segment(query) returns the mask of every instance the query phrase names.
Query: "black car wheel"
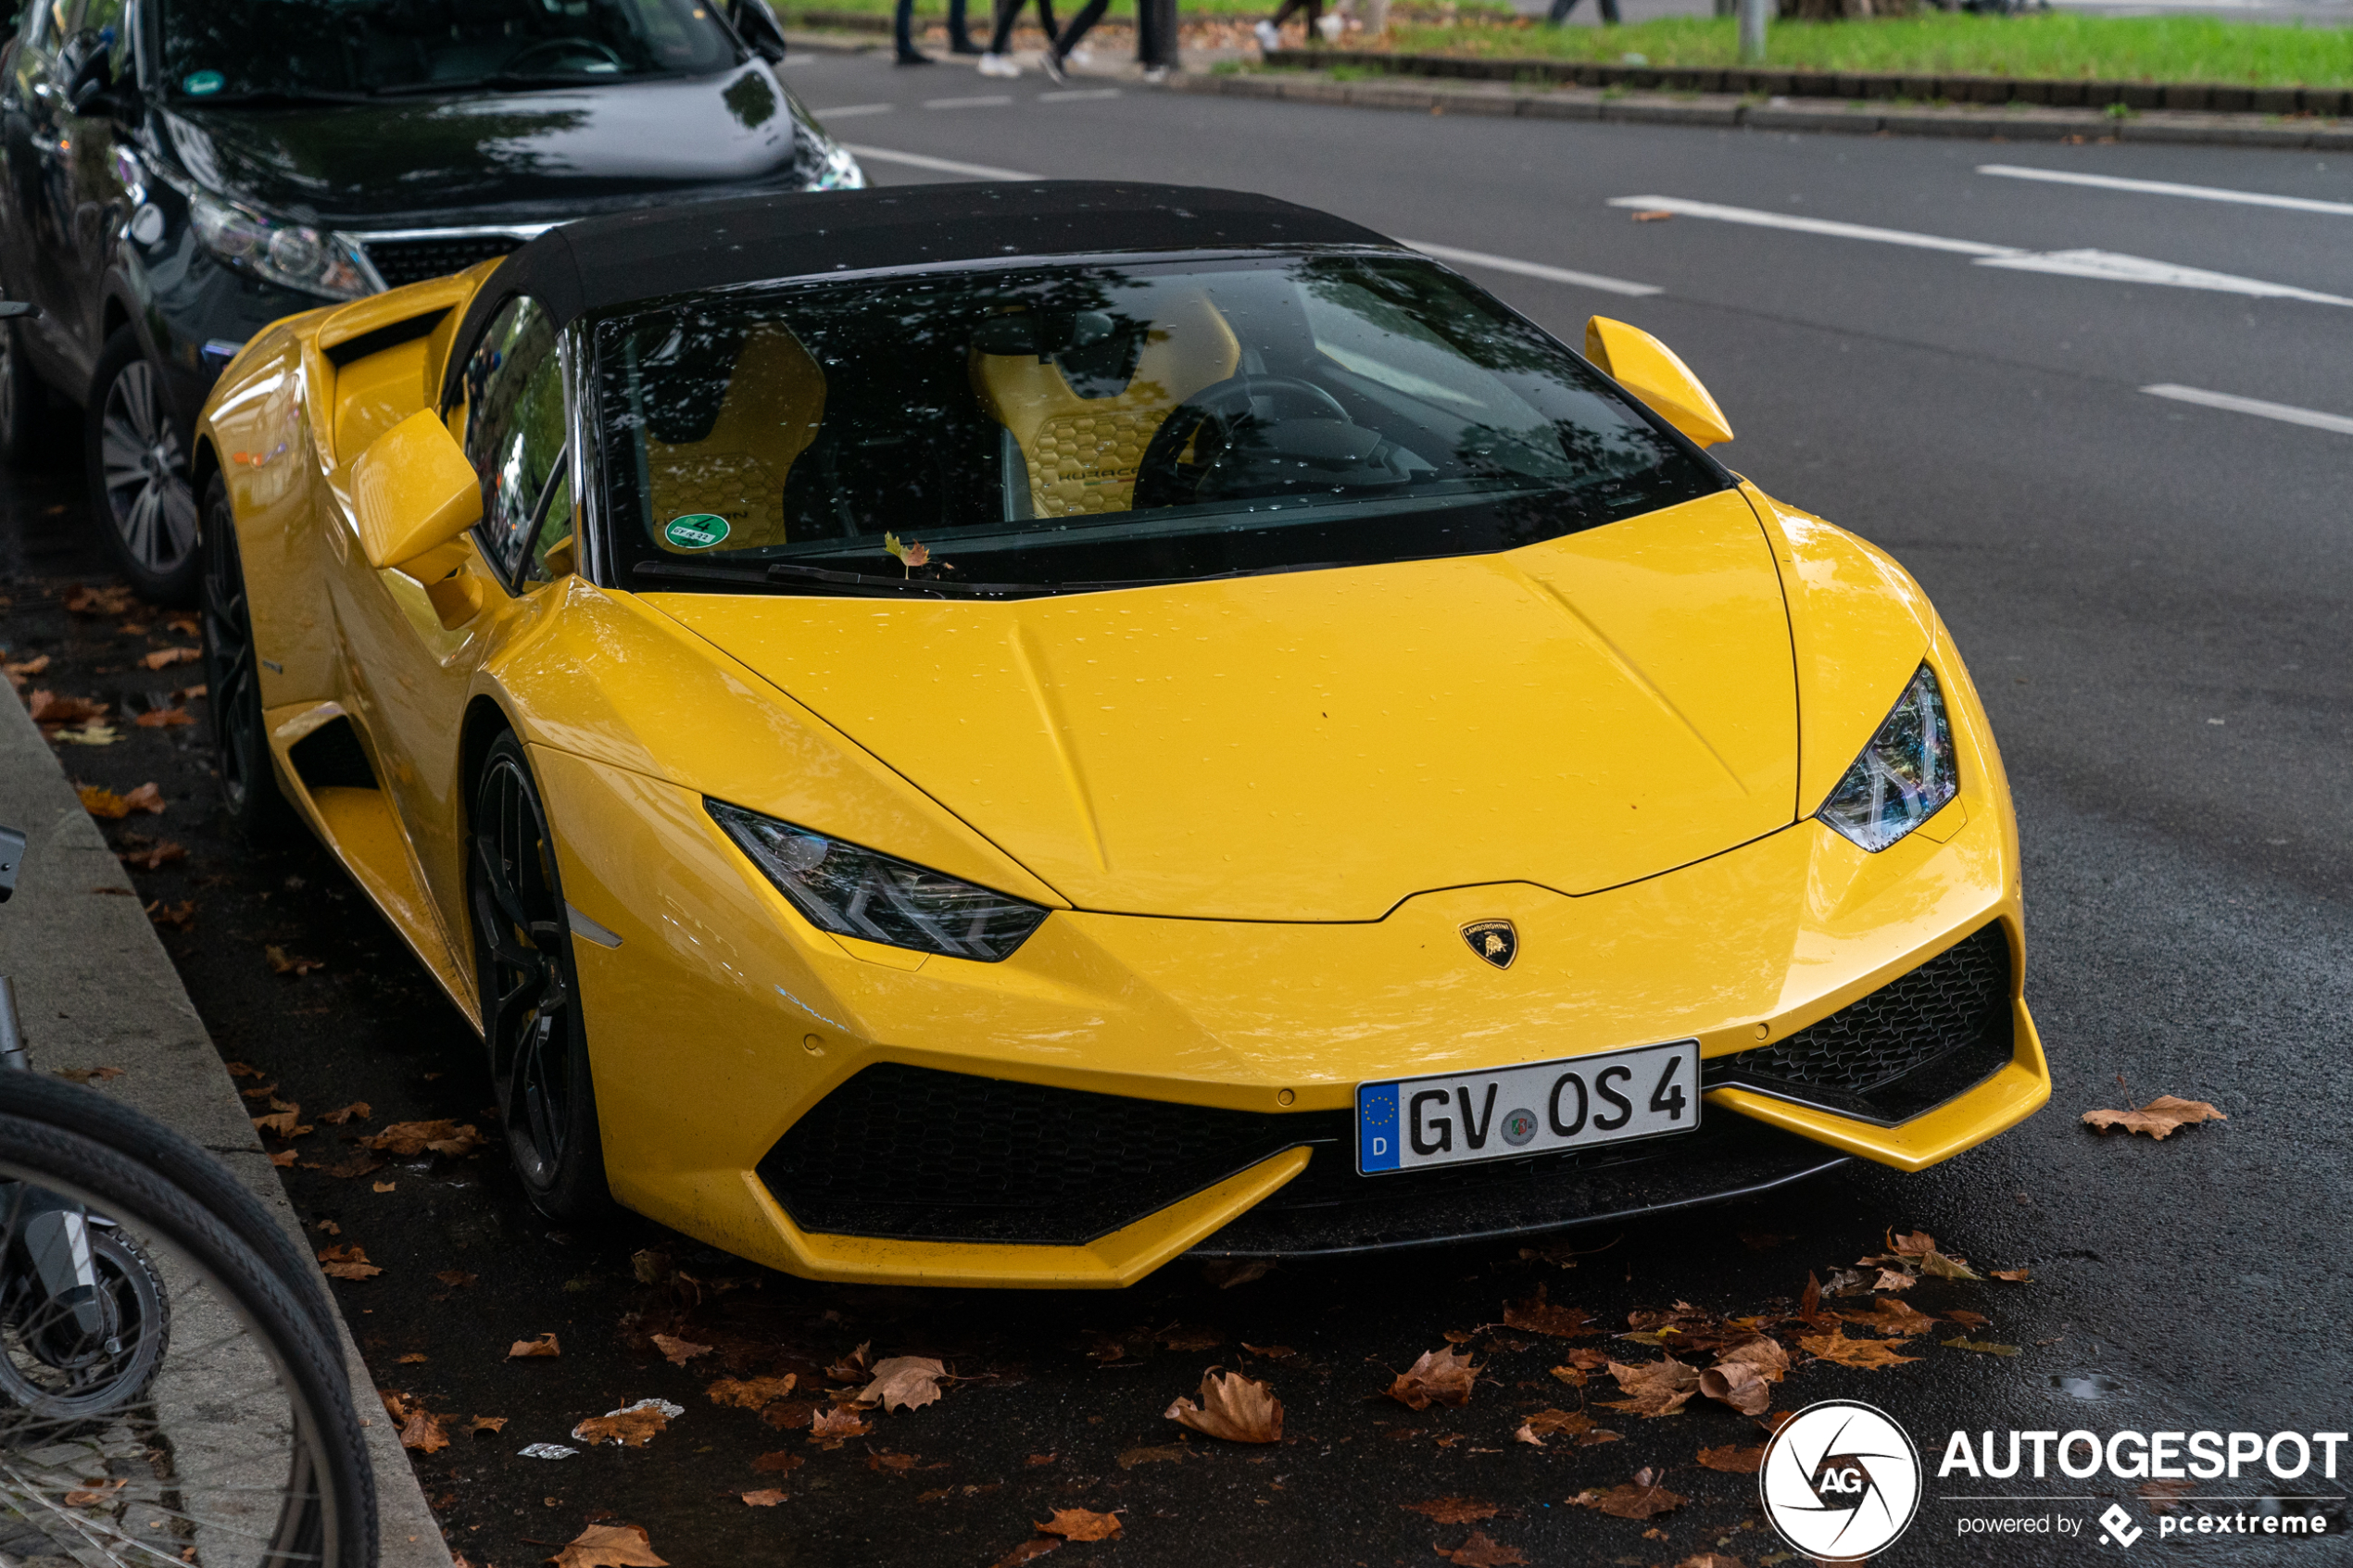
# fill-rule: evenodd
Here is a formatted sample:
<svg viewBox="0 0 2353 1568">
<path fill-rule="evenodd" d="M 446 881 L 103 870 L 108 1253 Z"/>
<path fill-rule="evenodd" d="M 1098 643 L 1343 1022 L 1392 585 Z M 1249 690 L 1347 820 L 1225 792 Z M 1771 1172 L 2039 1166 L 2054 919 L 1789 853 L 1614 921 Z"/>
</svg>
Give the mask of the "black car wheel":
<svg viewBox="0 0 2353 1568">
<path fill-rule="evenodd" d="M 0 460 L 18 470 L 56 466 L 65 420 L 54 395 L 34 370 L 21 342 L 22 323 L 17 320 L 0 321 Z"/>
<path fill-rule="evenodd" d="M 161 604 L 188 604 L 196 596 L 197 507 L 189 474 L 186 442 L 167 405 L 161 377 L 143 351 L 132 328 L 124 327 L 109 339 L 99 359 L 86 427 L 86 444 L 94 518 L 120 571 L 142 597 Z"/>
<path fill-rule="evenodd" d="M 223 803 L 234 827 L 250 841 L 262 844 L 286 832 L 292 813 L 279 787 L 266 734 L 252 624 L 233 516 L 222 477 L 215 474 L 207 485 L 204 525 L 198 541 L 202 660 Z"/>
<path fill-rule="evenodd" d="M 508 733 L 490 746 L 474 791 L 472 824 L 471 906 L 486 1046 L 512 1161 L 534 1204 L 554 1218 L 570 1221 L 588 1217 L 609 1203 L 569 926 L 547 818 L 521 743 Z"/>
</svg>

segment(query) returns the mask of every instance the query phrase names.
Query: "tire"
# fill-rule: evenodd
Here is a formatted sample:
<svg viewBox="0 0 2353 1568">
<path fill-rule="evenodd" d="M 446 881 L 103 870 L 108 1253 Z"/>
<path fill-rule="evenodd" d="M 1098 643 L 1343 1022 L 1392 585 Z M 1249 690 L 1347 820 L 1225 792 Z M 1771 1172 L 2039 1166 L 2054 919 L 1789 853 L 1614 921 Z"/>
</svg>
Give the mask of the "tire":
<svg viewBox="0 0 2353 1568">
<path fill-rule="evenodd" d="M 152 1263 L 137 1248 L 112 1230 L 93 1226 L 84 1235 L 98 1282 L 103 1339 L 95 1345 L 73 1333 L 73 1319 L 47 1311 L 31 1275 L 11 1271 L 0 1282 L 0 1402 L 70 1430 L 143 1398 L 150 1389 L 170 1343 L 170 1311 L 166 1291 Z"/>
<path fill-rule="evenodd" d="M 193 605 L 196 598 L 198 510 L 190 478 L 187 436 L 167 406 L 161 374 L 145 355 L 132 328 L 125 325 L 107 341 L 96 365 L 85 421 L 84 436 L 93 522 L 119 571 L 140 596 L 159 605 Z"/>
<path fill-rule="evenodd" d="M 262 847 L 289 837 L 296 818 L 281 790 L 266 733 L 249 601 L 242 573 L 241 551 L 224 480 L 217 473 L 208 482 L 197 552 L 202 658 L 223 806 L 233 828 L 248 842 Z"/>
<path fill-rule="evenodd" d="M 332 1342 L 338 1336 L 338 1321 L 315 1261 L 287 1233 L 281 1223 L 219 1160 L 184 1135 L 105 1095 L 38 1073 L 0 1071 L 0 1116 L 69 1131 L 139 1161 L 162 1179 L 183 1190 L 274 1271 L 322 1336 Z"/>
<path fill-rule="evenodd" d="M 193 1375 L 213 1373 L 245 1347 L 268 1376 L 228 1396 L 284 1419 L 250 1424 L 267 1436 L 284 1436 L 283 1476 L 270 1486 L 280 1498 L 268 1541 L 279 1560 L 301 1559 L 327 1568 L 376 1568 L 377 1510 L 372 1472 L 338 1342 L 325 1337 L 278 1273 L 188 1192 L 161 1176 L 140 1158 L 48 1123 L 0 1111 L 0 1176 L 45 1186 L 138 1232 L 170 1257 L 161 1271 L 219 1323 L 224 1312 L 232 1330 L 182 1354 L 207 1358 Z M 53 1425 L 19 1408 L 0 1423 L 0 1446 L 9 1461 L 0 1472 L 0 1499 L 21 1517 L 46 1520 L 59 1511 L 26 1470 L 44 1462 Z M 200 1461 L 195 1476 L 171 1482 L 166 1508 L 203 1524 L 208 1477 Z M 148 1564 L 158 1556 L 147 1537 L 130 1539 L 120 1555 L 85 1532 L 86 1562 Z M 219 1483 L 240 1495 L 246 1510 L 258 1501 L 250 1484 L 230 1485 L 231 1477 Z M 152 1424 L 157 1411 L 136 1412 Z M 149 1450 L 170 1458 L 169 1444 Z"/>
<path fill-rule="evenodd" d="M 69 420 L 51 389 L 41 380 L 22 345 L 22 320 L 0 321 L 0 462 L 19 472 L 60 467 L 60 454 L 66 450 Z"/>
<path fill-rule="evenodd" d="M 470 905 L 486 1047 L 513 1166 L 535 1207 L 558 1221 L 577 1222 L 601 1215 L 611 1207 L 605 1173 L 570 926 L 560 886 L 549 822 L 521 742 L 510 731 L 489 746 L 475 784 L 470 827 Z"/>
</svg>

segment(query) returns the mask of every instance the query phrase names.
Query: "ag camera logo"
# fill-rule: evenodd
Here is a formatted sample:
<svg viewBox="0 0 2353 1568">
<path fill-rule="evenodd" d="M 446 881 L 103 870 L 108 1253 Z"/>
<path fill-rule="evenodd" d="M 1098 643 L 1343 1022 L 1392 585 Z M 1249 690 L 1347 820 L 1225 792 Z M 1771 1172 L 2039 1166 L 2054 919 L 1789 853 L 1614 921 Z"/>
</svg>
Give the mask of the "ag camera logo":
<svg viewBox="0 0 2353 1568">
<path fill-rule="evenodd" d="M 1814 1558 L 1847 1562 L 1869 1557 L 1891 1546 L 1910 1524 L 1919 1501 L 1923 1471 L 1917 1449 L 1902 1427 L 1879 1409 L 1855 1401 L 1831 1400 L 1808 1406 L 1784 1423 L 1770 1441 L 1759 1474 L 1760 1499 L 1768 1520 L 1793 1548 Z"/>
</svg>

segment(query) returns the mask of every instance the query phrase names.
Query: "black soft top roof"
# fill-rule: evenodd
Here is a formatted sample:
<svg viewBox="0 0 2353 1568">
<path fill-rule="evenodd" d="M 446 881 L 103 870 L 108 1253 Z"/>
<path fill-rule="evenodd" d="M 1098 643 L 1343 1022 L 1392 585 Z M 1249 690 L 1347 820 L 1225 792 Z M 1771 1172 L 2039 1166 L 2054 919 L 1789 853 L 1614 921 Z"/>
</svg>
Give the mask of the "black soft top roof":
<svg viewBox="0 0 2353 1568">
<path fill-rule="evenodd" d="M 1176 185 L 1080 182 L 1026 182 L 929 185 L 690 202 L 578 220 L 549 231 L 508 256 L 471 304 L 447 367 L 444 398 L 453 395 L 467 350 L 493 313 L 514 295 L 528 295 L 548 308 L 560 326 L 584 315 L 644 299 L 824 273 L 1017 257 L 1131 251 L 1227 250 L 1325 245 L 1394 245 L 1386 236 L 1316 210 L 1257 194 Z"/>
</svg>

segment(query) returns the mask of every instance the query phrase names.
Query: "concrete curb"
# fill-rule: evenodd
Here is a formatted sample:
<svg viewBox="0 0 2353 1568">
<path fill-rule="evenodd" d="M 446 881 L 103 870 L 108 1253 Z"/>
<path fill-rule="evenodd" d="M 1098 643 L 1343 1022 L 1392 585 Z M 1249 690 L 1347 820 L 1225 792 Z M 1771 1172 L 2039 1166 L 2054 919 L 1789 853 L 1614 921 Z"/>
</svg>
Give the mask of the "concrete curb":
<svg viewBox="0 0 2353 1568">
<path fill-rule="evenodd" d="M 305 1246 L 312 1250 L 221 1060 L 125 873 L 20 699 L 0 700 L 0 820 L 27 833 L 29 847 L 17 894 L 0 912 L 0 972 L 13 978 L 35 1068 L 119 1066 L 124 1074 L 97 1087 L 178 1129 L 218 1155 Z M 346 1324 L 343 1348 L 376 1473 L 384 1568 L 450 1568 L 452 1558 Z"/>
<path fill-rule="evenodd" d="M 1162 85 L 1172 91 L 1379 109 L 1626 123 L 1695 125 L 1757 130 L 1938 136 L 2007 141 L 2069 140 L 2220 144 L 2279 148 L 2353 150 L 2353 121 L 2285 121 L 2257 114 L 2207 114 L 2158 110 L 2119 119 L 2098 110 L 2038 107 L 2020 104 L 1938 107 L 1774 98 L 1762 102 L 1732 94 L 1635 94 L 1615 89 L 1527 89 L 1502 82 L 1444 82 L 1389 78 L 1340 81 L 1322 73 L 1283 72 L 1172 76 Z"/>
</svg>

